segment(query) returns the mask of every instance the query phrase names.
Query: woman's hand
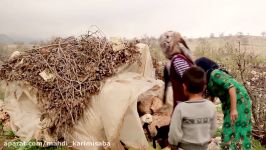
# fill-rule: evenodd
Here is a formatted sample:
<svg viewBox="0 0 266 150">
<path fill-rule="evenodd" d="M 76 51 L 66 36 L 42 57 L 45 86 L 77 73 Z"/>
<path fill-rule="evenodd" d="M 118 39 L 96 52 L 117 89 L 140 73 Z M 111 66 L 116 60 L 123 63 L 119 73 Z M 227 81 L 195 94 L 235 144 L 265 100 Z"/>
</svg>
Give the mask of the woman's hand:
<svg viewBox="0 0 266 150">
<path fill-rule="evenodd" d="M 230 106 L 230 114 L 231 124 L 234 124 L 238 116 L 237 107 L 237 105 L 236 100 L 237 102 L 236 96 L 237 98 L 236 93 L 236 89 L 235 87 L 231 87 L 229 90 L 230 100 L 231 105 Z"/>
<path fill-rule="evenodd" d="M 231 123 L 234 124 L 236 119 L 237 119 L 238 115 L 238 113 L 236 109 L 232 109 L 234 110 L 230 110 L 230 115 Z"/>
</svg>

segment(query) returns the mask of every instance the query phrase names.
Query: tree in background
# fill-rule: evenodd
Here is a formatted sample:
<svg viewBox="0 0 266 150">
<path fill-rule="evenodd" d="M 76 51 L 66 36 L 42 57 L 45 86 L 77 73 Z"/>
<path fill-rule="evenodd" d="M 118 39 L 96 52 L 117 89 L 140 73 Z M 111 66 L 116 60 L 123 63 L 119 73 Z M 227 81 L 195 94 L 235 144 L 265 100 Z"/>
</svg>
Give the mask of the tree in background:
<svg viewBox="0 0 266 150">
<path fill-rule="evenodd" d="M 224 37 L 224 33 L 223 32 L 219 34 L 219 37 L 222 37 L 220 38 Z"/>
<path fill-rule="evenodd" d="M 264 38 L 266 35 L 266 31 L 262 31 L 264 32 L 261 32 L 261 34 Z"/>
<path fill-rule="evenodd" d="M 236 35 L 238 37 L 243 37 L 244 36 L 243 32 L 237 32 Z"/>
<path fill-rule="evenodd" d="M 214 38 L 215 36 L 214 32 L 213 34 L 212 32 L 210 35 L 210 38 Z"/>
</svg>

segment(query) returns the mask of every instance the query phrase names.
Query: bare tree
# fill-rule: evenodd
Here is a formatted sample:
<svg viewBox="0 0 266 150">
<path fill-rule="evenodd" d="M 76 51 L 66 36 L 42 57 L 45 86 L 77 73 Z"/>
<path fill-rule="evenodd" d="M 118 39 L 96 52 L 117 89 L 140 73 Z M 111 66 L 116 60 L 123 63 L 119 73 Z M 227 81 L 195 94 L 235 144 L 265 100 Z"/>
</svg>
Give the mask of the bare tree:
<svg viewBox="0 0 266 150">
<path fill-rule="evenodd" d="M 210 38 L 214 38 L 215 36 L 214 32 L 213 34 L 212 32 L 210 35 Z"/>
<path fill-rule="evenodd" d="M 264 38 L 266 35 L 266 31 L 262 31 L 264 32 L 261 32 L 261 34 Z"/>
<path fill-rule="evenodd" d="M 252 60 L 256 60 L 258 56 L 253 54 L 247 54 L 245 50 L 241 50 L 241 44 L 239 41 L 238 45 L 238 49 L 236 49 L 235 54 L 237 54 L 235 57 L 235 61 L 237 65 L 237 70 L 240 74 L 240 78 L 243 84 L 247 90 L 252 101 L 252 113 L 254 121 L 253 130 L 253 136 L 261 140 L 263 144 L 266 144 L 266 110 L 265 112 L 266 103 L 262 101 L 266 98 L 264 93 L 263 95 L 263 91 L 265 91 L 266 85 L 265 86 L 266 80 L 263 74 L 258 71 L 264 70 L 263 67 L 256 65 L 252 61 Z M 260 69 L 256 71 L 254 70 L 248 70 L 248 68 L 255 68 Z M 249 73 L 252 72 L 254 73 Z"/>
</svg>

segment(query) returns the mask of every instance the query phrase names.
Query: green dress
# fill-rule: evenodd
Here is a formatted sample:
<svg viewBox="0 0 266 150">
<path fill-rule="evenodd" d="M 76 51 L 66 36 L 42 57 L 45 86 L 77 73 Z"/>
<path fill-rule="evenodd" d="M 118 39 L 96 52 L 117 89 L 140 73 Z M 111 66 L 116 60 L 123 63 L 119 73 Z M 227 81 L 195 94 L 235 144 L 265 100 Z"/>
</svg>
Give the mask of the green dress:
<svg viewBox="0 0 266 150">
<path fill-rule="evenodd" d="M 224 150 L 251 150 L 251 140 L 252 138 L 251 133 L 252 129 L 251 112 L 251 101 L 247 91 L 244 86 L 236 81 L 233 77 L 222 71 L 218 69 L 211 72 L 210 77 L 208 84 L 208 90 L 211 96 L 219 97 L 221 101 L 222 105 L 222 109 L 224 114 L 224 119 L 222 131 L 222 139 L 221 148 Z M 228 89 L 235 86 L 237 97 L 237 105 L 238 117 L 234 124 L 231 126 L 230 111 L 230 97 Z"/>
</svg>

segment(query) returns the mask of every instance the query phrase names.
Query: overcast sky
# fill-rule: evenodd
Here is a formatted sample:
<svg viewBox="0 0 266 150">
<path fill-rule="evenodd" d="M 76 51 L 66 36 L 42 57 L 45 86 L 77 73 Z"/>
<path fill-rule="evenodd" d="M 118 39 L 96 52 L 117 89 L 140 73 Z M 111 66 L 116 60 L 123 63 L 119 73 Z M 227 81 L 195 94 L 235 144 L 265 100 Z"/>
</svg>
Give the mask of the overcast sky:
<svg viewBox="0 0 266 150">
<path fill-rule="evenodd" d="M 163 32 L 170 30 L 179 31 L 183 36 L 192 37 L 208 36 L 212 33 L 220 33 L 224 32 L 225 34 L 241 32 L 253 35 L 259 35 L 262 31 L 266 31 L 266 0 L 175 0 L 0 0 L 0 33 L 21 37 L 44 38 L 49 38 L 52 36 L 63 36 L 78 35 L 87 31 L 91 25 L 97 25 L 108 37 L 112 36 L 137 37 L 144 35 L 154 36 L 158 37 Z"/>
</svg>

